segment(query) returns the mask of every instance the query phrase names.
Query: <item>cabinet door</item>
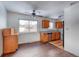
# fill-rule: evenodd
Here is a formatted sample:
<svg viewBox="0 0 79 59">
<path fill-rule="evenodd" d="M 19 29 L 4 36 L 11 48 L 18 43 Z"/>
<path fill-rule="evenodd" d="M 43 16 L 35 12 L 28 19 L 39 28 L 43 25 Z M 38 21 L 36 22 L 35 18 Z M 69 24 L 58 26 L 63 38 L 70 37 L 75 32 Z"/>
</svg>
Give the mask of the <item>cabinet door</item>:
<svg viewBox="0 0 79 59">
<path fill-rule="evenodd" d="M 53 32 L 52 35 L 52 40 L 59 40 L 60 38 L 60 32 Z"/>
<path fill-rule="evenodd" d="M 10 35 L 12 36 L 5 36 L 3 42 L 3 49 L 4 47 L 3 53 L 5 54 L 13 52 L 15 52 L 18 47 L 18 44 L 17 40 L 18 40 L 16 36 L 14 35 Z"/>
<path fill-rule="evenodd" d="M 61 21 L 57 21 L 56 24 L 56 28 L 59 29 L 63 28 L 63 22 Z"/>
<path fill-rule="evenodd" d="M 49 20 L 42 20 L 42 28 L 48 28 L 49 26 Z"/>
<path fill-rule="evenodd" d="M 56 32 L 56 40 L 60 40 L 60 32 Z"/>
<path fill-rule="evenodd" d="M 52 40 L 56 40 L 56 32 L 52 32 Z"/>
<path fill-rule="evenodd" d="M 48 34 L 46 33 L 42 33 L 40 34 L 41 40 L 41 42 L 45 43 L 48 42 Z"/>
</svg>

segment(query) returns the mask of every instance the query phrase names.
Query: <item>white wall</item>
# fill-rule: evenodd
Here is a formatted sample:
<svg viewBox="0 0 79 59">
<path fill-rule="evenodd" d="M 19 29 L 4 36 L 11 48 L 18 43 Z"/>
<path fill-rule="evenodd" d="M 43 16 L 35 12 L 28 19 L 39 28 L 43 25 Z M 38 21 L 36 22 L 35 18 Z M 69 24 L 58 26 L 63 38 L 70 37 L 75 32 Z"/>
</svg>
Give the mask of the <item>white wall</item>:
<svg viewBox="0 0 79 59">
<path fill-rule="evenodd" d="M 64 13 L 65 23 L 65 43 L 64 41 L 65 45 L 65 50 L 66 50 L 78 56 L 79 56 L 79 3 L 78 3 L 74 5 L 65 9 Z"/>
<path fill-rule="evenodd" d="M 0 1 L 0 57 L 2 55 L 3 49 L 3 42 L 2 33 L 1 29 L 6 28 L 6 10 Z"/>
<path fill-rule="evenodd" d="M 7 19 L 6 21 L 6 12 L 5 8 L 1 3 L 0 1 L 0 28 L 5 28 L 7 26 L 6 23 Z"/>
<path fill-rule="evenodd" d="M 19 44 L 26 43 L 35 42 L 36 41 L 40 41 L 40 33 L 26 33 L 24 34 L 20 34 L 19 37 Z"/>
</svg>

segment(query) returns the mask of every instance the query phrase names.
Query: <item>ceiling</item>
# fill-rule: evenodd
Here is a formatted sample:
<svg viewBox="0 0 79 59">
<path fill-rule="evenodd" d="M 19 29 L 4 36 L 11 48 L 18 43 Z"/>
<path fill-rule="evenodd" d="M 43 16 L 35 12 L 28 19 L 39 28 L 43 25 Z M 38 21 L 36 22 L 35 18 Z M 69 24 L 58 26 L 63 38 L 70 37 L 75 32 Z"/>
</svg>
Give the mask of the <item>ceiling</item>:
<svg viewBox="0 0 79 59">
<path fill-rule="evenodd" d="M 36 10 L 37 15 L 40 15 L 50 17 L 52 18 L 57 17 L 61 15 L 63 15 L 64 11 L 64 8 L 66 8 L 71 5 L 69 4 L 75 1 L 4 1 L 6 2 L 2 2 L 8 11 L 11 11 L 25 14 L 31 14 L 32 12 L 32 10 Z"/>
</svg>

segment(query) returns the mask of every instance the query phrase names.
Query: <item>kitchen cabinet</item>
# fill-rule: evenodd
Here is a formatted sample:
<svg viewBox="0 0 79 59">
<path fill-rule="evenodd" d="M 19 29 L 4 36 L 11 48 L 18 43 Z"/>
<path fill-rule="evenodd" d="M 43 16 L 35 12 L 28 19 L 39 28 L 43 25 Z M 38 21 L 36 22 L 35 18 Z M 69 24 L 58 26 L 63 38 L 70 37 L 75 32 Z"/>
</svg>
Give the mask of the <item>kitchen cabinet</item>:
<svg viewBox="0 0 79 59">
<path fill-rule="evenodd" d="M 40 37 L 40 41 L 44 43 L 51 41 L 60 40 L 60 35 L 61 37 L 60 32 L 55 32 L 49 33 L 41 32 Z"/>
<path fill-rule="evenodd" d="M 57 20 L 55 24 L 55 26 L 58 30 L 59 29 L 63 28 L 63 22 L 59 20 Z"/>
<path fill-rule="evenodd" d="M 48 33 L 41 33 L 40 36 L 40 40 L 43 44 L 44 43 L 48 42 Z"/>
<path fill-rule="evenodd" d="M 61 38 L 60 32 L 56 32 L 56 40 L 60 40 L 60 36 Z"/>
<path fill-rule="evenodd" d="M 60 32 L 52 32 L 52 40 L 55 41 L 55 40 L 59 40 L 61 35 L 60 36 Z"/>
<path fill-rule="evenodd" d="M 42 28 L 49 28 L 49 20 L 42 20 Z"/>
<path fill-rule="evenodd" d="M 3 54 L 6 54 L 14 52 L 18 49 L 18 33 L 16 33 L 14 29 L 10 28 L 7 28 L 2 30 L 3 38 Z"/>
<path fill-rule="evenodd" d="M 52 39 L 50 40 L 54 40 L 52 41 L 56 40 L 56 32 L 52 32 Z"/>
</svg>

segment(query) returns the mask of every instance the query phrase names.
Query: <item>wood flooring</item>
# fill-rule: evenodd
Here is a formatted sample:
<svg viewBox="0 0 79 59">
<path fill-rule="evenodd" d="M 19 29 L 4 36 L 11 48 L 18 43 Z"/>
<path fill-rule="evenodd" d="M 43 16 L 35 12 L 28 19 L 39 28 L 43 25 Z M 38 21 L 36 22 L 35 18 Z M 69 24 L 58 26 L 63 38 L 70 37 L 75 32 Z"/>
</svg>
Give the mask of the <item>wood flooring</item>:
<svg viewBox="0 0 79 59">
<path fill-rule="evenodd" d="M 53 41 L 50 41 L 49 43 L 61 49 L 64 49 L 63 45 L 63 41 L 61 40 L 57 40 Z"/>
<path fill-rule="evenodd" d="M 63 49 L 58 48 L 53 45 L 49 44 L 50 43 L 43 44 L 39 42 L 35 43 L 31 43 L 19 45 L 19 46 L 18 50 L 14 53 L 6 55 L 3 56 L 6 57 L 76 57 L 76 56 L 68 52 L 63 50 Z"/>
</svg>

